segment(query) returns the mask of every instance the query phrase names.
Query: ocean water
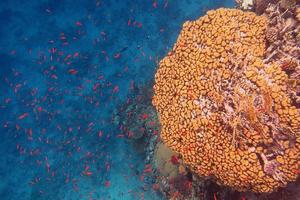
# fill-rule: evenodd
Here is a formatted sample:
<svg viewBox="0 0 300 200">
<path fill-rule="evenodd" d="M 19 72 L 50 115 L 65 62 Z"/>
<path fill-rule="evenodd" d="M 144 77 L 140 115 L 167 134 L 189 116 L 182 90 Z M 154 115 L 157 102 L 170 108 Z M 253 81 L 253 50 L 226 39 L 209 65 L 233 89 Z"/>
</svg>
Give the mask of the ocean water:
<svg viewBox="0 0 300 200">
<path fill-rule="evenodd" d="M 119 137 L 120 129 L 113 122 L 113 114 L 119 105 L 127 101 L 133 85 L 143 85 L 153 80 L 157 62 L 165 56 L 175 42 L 184 21 L 197 19 L 208 10 L 220 7 L 234 7 L 233 0 L 109 0 L 0 0 L 0 9 L 0 141 L 0 200 L 22 200 L 47 199 L 51 200 L 134 199 L 164 199 L 160 194 L 152 190 L 153 179 L 142 177 L 145 155 L 137 152 L 123 137 Z"/>
</svg>

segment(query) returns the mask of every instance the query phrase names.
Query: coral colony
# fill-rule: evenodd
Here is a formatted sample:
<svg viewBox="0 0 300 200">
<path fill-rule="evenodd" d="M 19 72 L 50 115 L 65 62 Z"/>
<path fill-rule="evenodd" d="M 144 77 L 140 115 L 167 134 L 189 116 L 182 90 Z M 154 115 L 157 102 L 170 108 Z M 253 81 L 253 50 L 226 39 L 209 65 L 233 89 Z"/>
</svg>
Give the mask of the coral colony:
<svg viewBox="0 0 300 200">
<path fill-rule="evenodd" d="M 172 50 L 160 62 L 155 77 L 153 104 L 157 109 L 161 126 L 161 137 L 164 143 L 182 157 L 183 161 L 194 174 L 201 176 L 213 176 L 217 183 L 239 191 L 251 191 L 261 193 L 272 192 L 281 187 L 285 187 L 288 183 L 296 181 L 299 173 L 300 161 L 300 128 L 299 95 L 299 30 L 298 32 L 298 45 L 290 35 L 300 23 L 291 18 L 285 19 L 277 6 L 273 5 L 265 9 L 266 15 L 259 16 L 254 13 L 235 9 L 220 9 L 208 11 L 206 15 L 195 21 L 189 21 L 184 23 L 182 30 Z M 296 15 L 298 20 L 299 12 L 298 6 Z"/>
</svg>

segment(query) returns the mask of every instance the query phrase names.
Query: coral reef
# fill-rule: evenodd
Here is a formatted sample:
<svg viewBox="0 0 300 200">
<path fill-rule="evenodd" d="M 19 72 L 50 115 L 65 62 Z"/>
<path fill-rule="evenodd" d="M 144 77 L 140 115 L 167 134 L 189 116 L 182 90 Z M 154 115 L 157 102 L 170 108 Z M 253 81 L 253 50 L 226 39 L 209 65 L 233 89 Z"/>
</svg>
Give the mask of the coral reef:
<svg viewBox="0 0 300 200">
<path fill-rule="evenodd" d="M 208 11 L 207 15 L 193 22 L 186 22 L 172 51 L 160 61 L 158 70 L 155 76 L 154 95 L 152 101 L 158 112 L 161 125 L 161 137 L 165 144 L 182 156 L 183 160 L 196 175 L 213 177 L 218 183 L 240 191 L 271 192 L 280 187 L 284 187 L 288 183 L 296 180 L 299 171 L 300 141 L 300 116 L 299 109 L 290 95 L 294 90 L 289 87 L 290 76 L 277 61 L 272 61 L 273 57 L 264 57 L 269 53 L 266 49 L 267 37 L 273 42 L 278 41 L 281 31 L 275 34 L 267 33 L 268 22 L 266 16 L 257 16 L 253 13 L 232 9 L 219 9 L 214 11 Z M 286 30 L 291 30 L 294 25 L 286 26 Z"/>
<path fill-rule="evenodd" d="M 126 103 L 122 104 L 119 108 L 114 111 L 114 121 L 115 125 L 118 125 L 124 136 L 132 141 L 137 141 L 135 142 L 140 143 L 143 139 L 147 138 L 152 134 L 156 136 L 156 140 L 159 132 L 159 126 L 157 118 L 157 114 L 154 109 L 152 103 L 151 105 L 151 100 L 153 92 L 151 87 L 145 86 L 135 86 L 132 92 L 134 95 L 129 95 Z M 152 85 L 150 82 L 146 84 Z"/>
<path fill-rule="evenodd" d="M 159 170 L 161 175 L 172 178 L 178 176 L 179 171 L 177 166 L 176 164 L 171 162 L 172 156 L 176 156 L 176 154 L 169 148 L 162 143 L 158 143 L 157 147 L 156 148 L 154 156 L 155 156 L 154 160 L 156 168 Z"/>
<path fill-rule="evenodd" d="M 265 10 L 263 15 L 268 18 L 268 24 L 266 33 L 268 46 L 266 52 L 266 56 L 265 63 L 275 63 L 280 66 L 282 70 L 286 72 L 288 76 L 287 92 L 298 109 L 300 106 L 300 64 L 299 60 L 300 56 L 300 21 L 296 18 L 299 14 L 300 10 L 300 5 L 292 4 L 288 7 L 280 1 L 279 3 L 275 4 L 270 4 Z M 282 7 L 283 4 L 286 7 Z"/>
<path fill-rule="evenodd" d="M 254 4 L 255 6 L 251 9 L 256 13 L 260 15 L 263 13 L 270 3 L 275 3 L 279 1 L 277 0 L 256 0 Z"/>
<path fill-rule="evenodd" d="M 238 4 L 240 9 L 245 10 L 249 10 L 253 9 L 254 5 L 254 0 L 236 0 L 237 5 Z"/>
<path fill-rule="evenodd" d="M 187 175 L 186 167 L 184 165 L 181 159 L 178 155 L 160 141 L 158 135 L 160 128 L 155 109 L 152 104 L 151 101 L 153 93 L 152 86 L 154 84 L 149 82 L 141 86 L 135 86 L 128 97 L 128 101 L 124 102 L 118 109 L 114 111 L 113 122 L 120 127 L 121 133 L 133 146 L 137 152 L 139 152 L 145 156 L 145 164 L 147 173 L 142 174 L 144 181 L 148 183 L 153 183 L 152 190 L 159 192 L 167 199 L 175 198 L 176 199 L 185 199 L 194 198 L 191 195 L 192 188 L 190 186 L 191 179 Z M 177 183 L 179 180 L 181 183 Z"/>
</svg>

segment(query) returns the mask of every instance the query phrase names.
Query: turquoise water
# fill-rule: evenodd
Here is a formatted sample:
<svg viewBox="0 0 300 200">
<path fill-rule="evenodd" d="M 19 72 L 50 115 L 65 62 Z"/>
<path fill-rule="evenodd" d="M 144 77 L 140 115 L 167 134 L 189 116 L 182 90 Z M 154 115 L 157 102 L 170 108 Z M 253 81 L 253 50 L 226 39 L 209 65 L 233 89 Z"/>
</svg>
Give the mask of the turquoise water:
<svg viewBox="0 0 300 200">
<path fill-rule="evenodd" d="M 1 0 L 0 5 L 0 113 L 1 130 L 0 149 L 0 200 L 50 199 L 71 199 L 164 199 L 161 195 L 152 190 L 153 177 L 143 177 L 144 159 L 146 155 L 139 153 L 123 138 L 118 136 L 120 128 L 113 124 L 113 114 L 118 106 L 128 100 L 132 85 L 142 85 L 153 79 L 157 62 L 165 56 L 175 42 L 184 21 L 196 19 L 204 14 L 206 10 L 222 7 L 233 7 L 233 0 L 222 1 L 162 0 L 158 1 L 146 0 L 117 0 L 113 1 L 87 0 L 59 0 L 55 1 L 37 0 Z"/>
</svg>

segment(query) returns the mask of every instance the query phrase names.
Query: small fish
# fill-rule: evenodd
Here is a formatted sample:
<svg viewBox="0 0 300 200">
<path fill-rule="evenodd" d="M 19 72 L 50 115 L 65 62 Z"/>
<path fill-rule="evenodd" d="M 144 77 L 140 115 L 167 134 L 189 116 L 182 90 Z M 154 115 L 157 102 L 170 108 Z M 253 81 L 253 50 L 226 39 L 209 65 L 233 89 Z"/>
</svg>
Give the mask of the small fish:
<svg viewBox="0 0 300 200">
<path fill-rule="evenodd" d="M 22 119 L 26 118 L 29 114 L 30 113 L 25 113 L 21 115 L 17 118 L 21 120 Z"/>
<path fill-rule="evenodd" d="M 114 57 L 115 59 L 119 59 L 121 57 L 121 53 L 119 52 L 115 54 Z"/>
<path fill-rule="evenodd" d="M 134 133 L 130 131 L 127 132 L 127 137 L 129 138 L 133 137 Z"/>
<path fill-rule="evenodd" d="M 158 183 L 152 185 L 152 189 L 156 191 L 159 190 L 160 187 Z"/>
<path fill-rule="evenodd" d="M 69 175 L 67 175 L 65 181 L 65 183 L 68 183 L 70 179 L 69 180 Z"/>
<path fill-rule="evenodd" d="M 46 161 L 46 166 L 48 174 L 50 171 L 50 164 L 47 162 Z"/>
<path fill-rule="evenodd" d="M 89 171 L 84 171 L 83 174 L 87 176 L 91 176 L 93 173 Z"/>
<path fill-rule="evenodd" d="M 52 74 L 51 77 L 53 79 L 58 79 L 57 75 L 56 74 Z"/>
<path fill-rule="evenodd" d="M 118 134 L 117 136 L 118 138 L 122 138 L 126 135 L 122 134 Z"/>
<path fill-rule="evenodd" d="M 64 61 L 66 61 L 73 56 L 71 54 L 70 55 L 69 53 L 64 59 Z"/>
<path fill-rule="evenodd" d="M 78 71 L 74 69 L 70 69 L 69 68 L 68 73 L 74 75 L 78 73 Z"/>
<path fill-rule="evenodd" d="M 173 155 L 171 156 L 171 160 L 170 160 L 173 165 L 178 165 L 179 164 L 179 160 L 177 156 Z"/>
<path fill-rule="evenodd" d="M 106 171 L 108 172 L 110 169 L 110 164 L 108 163 L 106 163 Z"/>
<path fill-rule="evenodd" d="M 127 50 L 128 48 L 128 46 L 126 46 L 122 48 L 119 52 L 123 52 Z"/>
<path fill-rule="evenodd" d="M 99 131 L 98 133 L 98 137 L 102 137 L 103 134 L 102 131 Z"/>
<path fill-rule="evenodd" d="M 100 83 L 95 83 L 93 86 L 93 91 L 96 91 L 97 89 L 100 85 Z"/>
<path fill-rule="evenodd" d="M 154 121 L 151 121 L 147 124 L 150 124 L 148 125 L 152 127 L 156 124 L 155 123 Z"/>
<path fill-rule="evenodd" d="M 76 51 L 73 55 L 73 59 L 74 58 L 78 57 L 79 53 L 77 52 Z"/>
<path fill-rule="evenodd" d="M 164 7 L 165 9 L 168 5 L 168 0 L 167 0 L 164 5 Z"/>
<path fill-rule="evenodd" d="M 44 10 L 49 14 L 52 14 L 52 11 L 48 8 Z"/>
<path fill-rule="evenodd" d="M 215 192 L 214 195 L 214 200 L 217 200 L 217 197 Z"/>
<path fill-rule="evenodd" d="M 131 24 L 131 20 L 129 19 L 127 23 L 128 26 L 132 25 Z"/>
<path fill-rule="evenodd" d="M 16 84 L 15 89 L 14 87 L 14 92 L 17 93 L 19 89 L 22 85 L 23 84 Z"/>
<path fill-rule="evenodd" d="M 33 129 L 29 128 L 28 133 L 28 137 L 31 138 L 32 138 L 32 130 Z"/>
<path fill-rule="evenodd" d="M 110 181 L 106 181 L 105 183 L 105 187 L 110 187 Z"/>
<path fill-rule="evenodd" d="M 144 120 L 148 118 L 148 114 L 144 113 L 143 113 L 141 117 L 143 120 Z"/>
<path fill-rule="evenodd" d="M 147 167 L 143 170 L 144 173 L 148 173 L 152 172 L 152 166 L 150 164 L 149 166 L 145 166 Z"/>
<path fill-rule="evenodd" d="M 119 86 L 115 86 L 113 89 L 113 93 L 118 93 L 119 91 Z"/>
<path fill-rule="evenodd" d="M 152 4 L 153 8 L 157 8 L 157 2 L 158 1 L 154 0 Z"/>
<path fill-rule="evenodd" d="M 144 181 L 144 175 L 141 175 L 140 177 L 140 181 Z"/>
<path fill-rule="evenodd" d="M 82 23 L 79 21 L 78 21 L 74 24 L 77 26 L 82 26 Z"/>
</svg>

